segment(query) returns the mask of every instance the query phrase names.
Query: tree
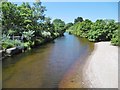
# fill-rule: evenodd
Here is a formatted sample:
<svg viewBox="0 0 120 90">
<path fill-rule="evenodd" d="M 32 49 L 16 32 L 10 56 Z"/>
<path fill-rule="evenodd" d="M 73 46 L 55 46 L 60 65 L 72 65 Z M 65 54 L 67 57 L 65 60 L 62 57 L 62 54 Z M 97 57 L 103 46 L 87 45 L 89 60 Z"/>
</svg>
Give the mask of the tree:
<svg viewBox="0 0 120 90">
<path fill-rule="evenodd" d="M 17 12 L 18 14 L 17 9 L 17 5 L 13 4 L 9 2 L 3 2 L 2 5 L 2 14 L 3 12 L 2 19 L 2 24 L 3 28 L 2 26 L 3 30 L 3 33 L 7 33 L 8 30 L 11 29 L 15 28 L 18 18 L 17 17 Z"/>
<path fill-rule="evenodd" d="M 39 29 L 39 25 L 44 22 L 45 16 L 44 12 L 46 11 L 46 7 L 41 5 L 43 4 L 38 0 L 33 4 L 35 6 L 32 7 L 33 13 L 33 18 L 32 19 L 35 32 L 35 36 L 39 36 L 38 33 L 40 33 Z"/>
<path fill-rule="evenodd" d="M 94 23 L 93 24 L 91 27 L 91 29 L 89 33 L 88 34 L 88 39 L 91 41 L 105 41 L 106 39 L 107 31 L 108 30 L 104 29 L 105 23 L 105 21 L 101 19 L 102 20 L 98 20 Z"/>
<path fill-rule="evenodd" d="M 46 11 L 46 7 L 41 5 L 43 4 L 42 3 L 38 1 L 32 4 L 35 6 L 32 7 L 33 11 L 33 18 L 36 24 L 38 22 L 39 23 L 43 22 L 45 18 L 45 16 L 44 12 Z"/>
<path fill-rule="evenodd" d="M 44 12 L 46 11 L 46 7 L 41 5 L 43 4 L 38 0 L 31 6 L 29 3 L 24 3 L 24 2 L 20 5 L 15 4 L 10 2 L 3 2 L 1 7 L 0 10 L 3 10 L 0 13 L 0 15 L 3 17 L 0 17 L 0 21 L 3 23 L 1 25 L 3 30 L 2 34 L 9 38 L 3 40 L 3 37 L 0 37 L 1 41 L 4 41 L 4 46 L 9 46 L 9 45 L 8 41 L 12 43 L 15 42 L 18 44 L 12 44 L 15 46 L 19 44 L 17 43 L 22 43 L 24 46 L 29 48 L 33 45 L 38 45 L 42 43 L 47 42 L 49 40 L 51 40 L 61 35 L 65 32 L 65 27 L 64 29 L 65 23 L 65 22 L 60 19 L 56 19 L 52 24 L 51 22 L 51 18 L 45 16 Z M 15 39 L 12 39 L 11 36 L 15 37 L 13 36 L 16 35 L 21 38 L 22 38 L 20 42 L 20 39 L 19 41 L 15 41 Z M 22 42 L 23 39 L 24 42 Z"/>
<path fill-rule="evenodd" d="M 105 20 L 101 19 L 100 20 L 96 20 L 96 22 L 93 22 L 88 19 L 83 20 L 85 21 L 75 23 L 72 27 L 69 28 L 69 30 L 67 30 L 68 32 L 76 35 L 81 37 L 85 37 L 89 39 L 89 41 L 99 42 L 100 41 L 110 41 L 111 39 L 111 43 L 114 45 L 119 45 L 119 41 L 118 38 L 120 35 L 118 33 L 118 23 L 117 23 L 113 20 L 107 20 L 109 19 Z"/>
<path fill-rule="evenodd" d="M 54 26 L 56 31 L 64 30 L 65 22 L 60 19 L 55 19 L 54 21 L 53 19 L 53 24 Z"/>
<path fill-rule="evenodd" d="M 83 18 L 81 17 L 76 17 L 78 18 L 74 20 L 74 23 L 81 22 L 83 21 Z"/>
<path fill-rule="evenodd" d="M 51 22 L 51 18 L 49 17 L 45 17 L 44 25 L 44 29 L 52 33 L 53 31 L 54 33 L 54 27 L 52 23 Z"/>
<path fill-rule="evenodd" d="M 90 31 L 92 23 L 89 19 L 87 19 L 84 21 L 75 23 L 72 28 L 69 29 L 74 29 L 69 31 L 73 31 L 71 32 L 78 36 L 83 37 L 88 37 L 88 32 Z"/>
<path fill-rule="evenodd" d="M 119 34 L 118 30 L 119 29 L 115 30 L 112 36 L 111 43 L 114 45 L 119 45 L 120 47 L 120 40 L 119 42 L 120 32 Z"/>
<path fill-rule="evenodd" d="M 65 25 L 65 22 L 60 19 L 57 19 L 53 20 L 53 23 L 55 32 L 57 32 L 61 35 L 63 35 L 64 31 L 65 33 L 65 27 L 64 29 Z"/>
<path fill-rule="evenodd" d="M 65 29 L 67 29 L 71 27 L 72 25 L 73 27 L 73 23 L 68 23 L 65 25 Z"/>
<path fill-rule="evenodd" d="M 28 4 L 30 3 L 22 3 L 22 5 L 18 6 L 18 10 L 20 13 L 19 14 L 21 19 L 19 19 L 19 23 L 18 24 L 19 28 L 21 28 L 21 32 L 26 31 L 27 31 L 31 30 L 33 25 L 32 16 L 33 11 L 32 10 L 30 5 Z"/>
</svg>

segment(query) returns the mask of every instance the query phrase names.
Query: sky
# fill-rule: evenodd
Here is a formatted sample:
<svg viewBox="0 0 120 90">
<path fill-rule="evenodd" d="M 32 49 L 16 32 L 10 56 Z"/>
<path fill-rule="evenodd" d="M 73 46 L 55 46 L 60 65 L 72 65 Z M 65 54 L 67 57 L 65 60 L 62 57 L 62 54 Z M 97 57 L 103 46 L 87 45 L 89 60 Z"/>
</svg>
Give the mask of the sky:
<svg viewBox="0 0 120 90">
<path fill-rule="evenodd" d="M 57 18 L 64 20 L 66 23 L 73 22 L 74 22 L 74 19 L 78 17 L 79 15 L 79 17 L 83 17 L 85 19 L 89 19 L 93 21 L 93 22 L 97 20 L 98 19 L 113 19 L 117 21 L 118 21 L 118 5 L 117 0 L 115 1 L 117 2 L 42 2 L 42 5 L 46 6 L 47 11 L 45 12 L 46 16 L 48 16 L 52 18 L 52 20 L 56 19 Z M 14 0 L 8 0 L 11 1 L 16 1 Z M 18 1 L 20 0 L 16 0 Z"/>
<path fill-rule="evenodd" d="M 54 19 L 56 18 L 60 18 L 67 22 L 73 22 L 75 18 L 77 18 L 79 16 L 84 18 L 85 19 L 89 19 L 93 21 L 96 21 L 98 19 L 112 19 L 117 20 L 118 18 L 118 3 L 114 2 L 101 2 L 103 3 L 99 2 L 47 2 L 42 4 L 45 5 L 47 9 L 46 15 L 47 15 Z"/>
<path fill-rule="evenodd" d="M 119 2 L 119 0 L 41 0 L 39 1 L 46 2 Z M 7 1 L 20 2 L 24 2 L 22 1 L 30 2 L 34 2 L 36 0 L 9 0 Z"/>
</svg>

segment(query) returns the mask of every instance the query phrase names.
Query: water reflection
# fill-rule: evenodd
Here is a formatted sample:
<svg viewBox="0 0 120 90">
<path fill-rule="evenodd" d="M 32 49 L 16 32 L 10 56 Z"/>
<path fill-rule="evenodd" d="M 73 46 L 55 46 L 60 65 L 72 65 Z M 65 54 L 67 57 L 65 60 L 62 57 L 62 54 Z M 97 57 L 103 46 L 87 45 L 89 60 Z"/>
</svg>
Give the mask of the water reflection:
<svg viewBox="0 0 120 90">
<path fill-rule="evenodd" d="M 25 53 L 20 54 L 16 56 L 9 58 L 3 61 L 3 87 L 6 88 L 54 88 L 58 87 L 59 82 L 61 81 L 64 75 L 77 60 L 81 57 L 86 56 L 87 53 L 92 51 L 93 46 L 91 45 L 94 45 L 86 40 L 84 40 L 72 35 L 67 35 L 69 34 L 65 33 L 65 36 L 57 39 L 56 38 L 55 43 L 50 43 L 46 45 L 40 47 Z"/>
</svg>

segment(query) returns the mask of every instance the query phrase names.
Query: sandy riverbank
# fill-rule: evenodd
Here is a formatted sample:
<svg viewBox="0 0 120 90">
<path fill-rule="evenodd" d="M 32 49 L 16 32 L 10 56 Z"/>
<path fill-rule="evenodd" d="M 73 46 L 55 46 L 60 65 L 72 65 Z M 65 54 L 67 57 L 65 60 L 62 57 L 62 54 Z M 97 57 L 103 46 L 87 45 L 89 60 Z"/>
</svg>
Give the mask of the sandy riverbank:
<svg viewBox="0 0 120 90">
<path fill-rule="evenodd" d="M 92 51 L 91 55 L 86 58 L 85 63 L 81 64 L 82 63 L 78 60 L 76 63 L 65 76 L 61 82 L 59 86 L 61 88 L 118 88 L 118 48 L 117 46 L 113 46 L 109 43 L 111 42 L 98 42 L 100 43 L 95 43 L 95 47 L 93 53 Z"/>
<path fill-rule="evenodd" d="M 95 44 L 95 49 L 91 55 L 91 56 L 88 57 L 87 64 L 85 66 L 83 71 L 84 71 L 83 75 L 84 77 L 84 81 L 87 86 L 85 87 L 92 88 L 118 88 L 118 48 L 119 47 L 110 45 L 110 42 L 100 42 Z"/>
</svg>

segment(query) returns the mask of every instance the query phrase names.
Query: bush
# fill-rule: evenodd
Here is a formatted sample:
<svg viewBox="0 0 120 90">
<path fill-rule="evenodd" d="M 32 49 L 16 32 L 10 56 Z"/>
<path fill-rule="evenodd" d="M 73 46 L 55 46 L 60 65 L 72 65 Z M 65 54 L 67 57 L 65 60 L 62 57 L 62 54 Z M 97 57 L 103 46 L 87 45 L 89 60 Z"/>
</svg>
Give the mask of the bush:
<svg viewBox="0 0 120 90">
<path fill-rule="evenodd" d="M 118 46 L 119 45 L 120 47 L 120 42 L 119 41 L 120 33 L 119 35 L 118 30 L 116 30 L 113 35 L 111 41 L 112 45 L 117 45 Z"/>
<path fill-rule="evenodd" d="M 53 33 L 55 37 L 58 37 L 60 34 L 56 32 L 57 33 Z"/>
<path fill-rule="evenodd" d="M 17 46 L 23 47 L 23 43 L 19 40 L 14 40 L 14 45 Z"/>
<path fill-rule="evenodd" d="M 51 38 L 51 34 L 52 33 L 45 31 L 42 32 L 42 37 L 47 38 Z"/>
<path fill-rule="evenodd" d="M 8 39 L 2 42 L 2 49 L 6 49 L 14 47 L 14 42 L 11 40 Z"/>
<path fill-rule="evenodd" d="M 110 41 L 111 39 L 111 43 L 114 45 L 119 45 L 118 37 L 120 37 L 116 34 L 118 34 L 118 29 L 117 31 L 118 27 L 118 23 L 117 23 L 113 20 L 98 20 L 95 22 L 94 23 L 87 19 L 84 21 L 76 23 L 66 31 L 73 34 L 74 34 L 78 36 L 88 38 L 90 42 L 91 41 L 95 42 L 102 41 Z"/>
<path fill-rule="evenodd" d="M 35 40 L 35 45 L 39 45 L 43 43 L 44 43 L 45 39 L 44 39 L 40 37 Z"/>
</svg>

